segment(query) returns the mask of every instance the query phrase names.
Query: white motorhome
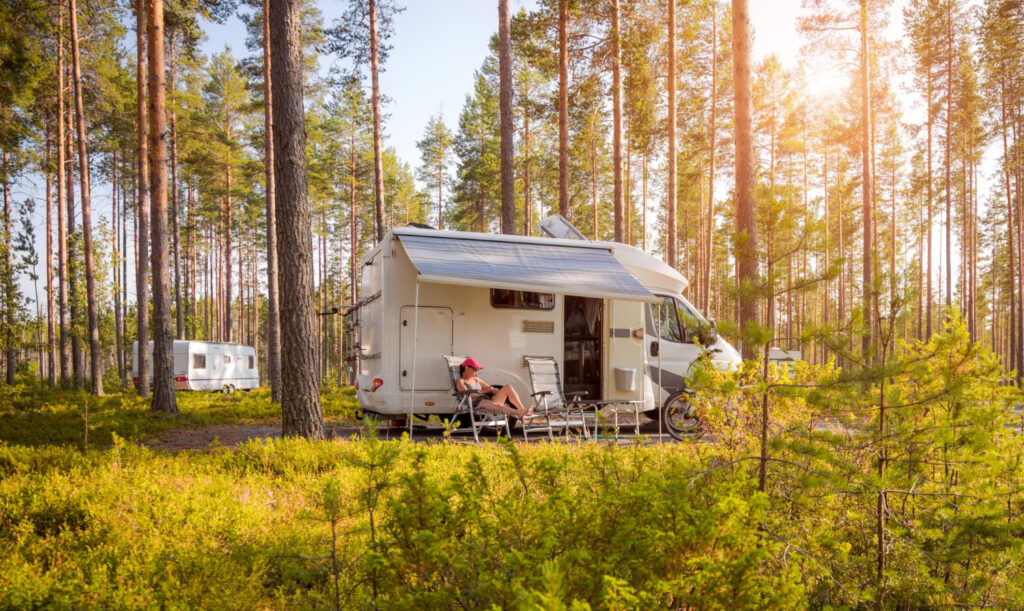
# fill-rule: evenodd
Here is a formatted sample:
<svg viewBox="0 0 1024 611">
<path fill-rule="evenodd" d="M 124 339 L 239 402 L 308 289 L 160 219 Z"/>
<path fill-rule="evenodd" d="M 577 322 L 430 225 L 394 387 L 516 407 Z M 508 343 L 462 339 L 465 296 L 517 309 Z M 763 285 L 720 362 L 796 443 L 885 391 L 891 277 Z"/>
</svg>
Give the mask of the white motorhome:
<svg viewBox="0 0 1024 611">
<path fill-rule="evenodd" d="M 237 390 L 251 390 L 259 387 L 258 366 L 255 349 L 250 346 L 233 343 L 181 340 L 174 340 L 173 345 L 173 367 L 174 385 L 177 390 L 216 391 L 231 393 Z M 132 344 L 131 373 L 133 380 L 138 379 L 138 341 Z M 153 373 L 153 342 L 150 340 L 148 367 L 151 380 Z"/>
<path fill-rule="evenodd" d="M 486 367 L 481 376 L 490 384 L 512 385 L 522 398 L 532 393 L 525 356 L 551 356 L 559 365 L 565 392 L 587 391 L 587 398 L 629 402 L 654 415 L 672 393 L 684 386 L 683 378 L 706 345 L 716 367 L 727 368 L 739 362 L 740 356 L 682 295 L 688 283 L 679 273 L 660 260 L 632 246 L 619 243 L 446 231 L 408 227 L 391 230 L 362 261 L 361 301 L 346 311 L 349 350 L 346 357 L 356 366 L 357 395 L 364 412 L 389 417 L 451 413 L 455 407 L 443 355 L 471 355 Z"/>
</svg>

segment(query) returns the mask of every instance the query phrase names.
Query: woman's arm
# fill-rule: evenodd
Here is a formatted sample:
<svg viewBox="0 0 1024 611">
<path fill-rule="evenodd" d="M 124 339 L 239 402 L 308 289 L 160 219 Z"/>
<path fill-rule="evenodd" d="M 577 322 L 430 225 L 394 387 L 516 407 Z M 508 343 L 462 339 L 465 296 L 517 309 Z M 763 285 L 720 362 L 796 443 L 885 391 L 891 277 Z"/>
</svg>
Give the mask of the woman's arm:
<svg viewBox="0 0 1024 611">
<path fill-rule="evenodd" d="M 456 387 L 457 391 L 461 392 L 465 392 L 467 389 L 464 382 L 462 378 L 458 378 L 456 381 Z"/>
</svg>

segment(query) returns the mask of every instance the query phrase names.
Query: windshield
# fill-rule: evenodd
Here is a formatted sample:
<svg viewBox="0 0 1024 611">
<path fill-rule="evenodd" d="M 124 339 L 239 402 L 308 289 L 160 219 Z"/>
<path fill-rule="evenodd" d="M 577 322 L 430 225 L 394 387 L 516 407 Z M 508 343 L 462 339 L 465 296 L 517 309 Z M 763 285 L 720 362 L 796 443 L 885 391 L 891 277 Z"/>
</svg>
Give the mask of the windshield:
<svg viewBox="0 0 1024 611">
<path fill-rule="evenodd" d="M 677 309 L 679 317 L 684 327 L 691 329 L 699 327 L 710 327 L 710 323 L 700 314 L 698 310 L 683 297 L 680 296 L 676 298 L 677 302 Z"/>
</svg>

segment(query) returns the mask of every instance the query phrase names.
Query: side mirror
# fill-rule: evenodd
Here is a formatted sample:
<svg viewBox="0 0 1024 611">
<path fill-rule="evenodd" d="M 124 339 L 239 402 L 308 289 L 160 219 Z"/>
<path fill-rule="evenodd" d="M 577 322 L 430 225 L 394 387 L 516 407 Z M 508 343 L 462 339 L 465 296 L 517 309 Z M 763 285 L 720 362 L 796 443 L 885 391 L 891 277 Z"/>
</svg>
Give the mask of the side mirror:
<svg viewBox="0 0 1024 611">
<path fill-rule="evenodd" d="M 718 331 L 717 324 L 716 320 L 712 318 L 713 319 L 709 319 L 709 326 L 707 330 L 707 335 L 705 345 L 710 346 L 714 344 L 718 341 Z"/>
</svg>

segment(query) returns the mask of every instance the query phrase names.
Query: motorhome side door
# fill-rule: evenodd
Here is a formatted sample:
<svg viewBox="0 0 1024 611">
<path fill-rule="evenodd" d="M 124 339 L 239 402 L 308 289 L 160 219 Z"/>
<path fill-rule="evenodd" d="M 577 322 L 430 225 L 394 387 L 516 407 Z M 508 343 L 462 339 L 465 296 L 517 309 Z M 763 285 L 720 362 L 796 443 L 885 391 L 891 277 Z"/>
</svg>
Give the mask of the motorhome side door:
<svg viewBox="0 0 1024 611">
<path fill-rule="evenodd" d="M 452 354 L 453 338 L 453 313 L 450 308 L 422 306 L 418 308 L 406 306 L 400 310 L 400 336 L 399 389 L 404 390 L 413 390 L 413 374 L 416 378 L 415 391 L 439 391 L 448 390 L 451 384 L 448 372 L 441 357 Z"/>
<path fill-rule="evenodd" d="M 680 316 L 679 309 L 683 307 L 682 303 L 671 297 L 663 296 L 660 304 L 652 304 L 648 310 L 648 333 L 645 341 L 652 382 L 655 387 L 661 386 L 659 403 L 663 401 L 673 392 L 682 388 L 691 364 L 699 357 L 701 351 L 682 323 L 685 319 Z"/>
</svg>

